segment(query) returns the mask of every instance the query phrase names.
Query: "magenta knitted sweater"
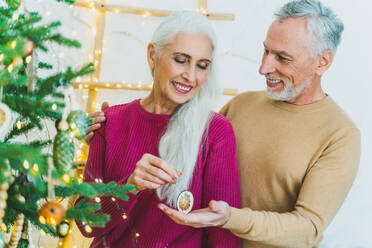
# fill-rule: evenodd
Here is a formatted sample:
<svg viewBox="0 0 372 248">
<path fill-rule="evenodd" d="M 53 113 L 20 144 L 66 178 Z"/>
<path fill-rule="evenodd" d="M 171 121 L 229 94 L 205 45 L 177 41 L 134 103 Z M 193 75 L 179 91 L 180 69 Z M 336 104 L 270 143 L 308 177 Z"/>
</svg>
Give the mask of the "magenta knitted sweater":
<svg viewBox="0 0 372 248">
<path fill-rule="evenodd" d="M 104 228 L 92 228 L 92 233 L 87 233 L 81 223 L 77 223 L 83 235 L 87 237 L 96 237 L 90 247 L 108 247 L 112 248 L 127 247 L 155 248 L 166 247 L 188 248 L 209 247 L 240 247 L 239 238 L 233 235 L 230 231 L 219 228 L 208 228 L 198 229 L 177 224 L 156 207 L 159 200 L 154 190 L 144 190 L 135 195 L 130 193 L 130 199 L 126 201 L 101 196 L 102 209 L 100 211 L 111 215 L 111 219 Z M 90 182 L 96 179 L 102 179 L 104 183 L 115 181 L 119 183 L 124 183 L 135 168 L 136 162 L 140 160 L 144 153 L 149 153 L 159 157 L 158 146 L 160 138 L 165 131 L 171 116 L 151 113 L 142 108 L 139 99 L 129 103 L 110 107 L 105 111 L 106 121 L 95 134 L 90 145 L 88 160 L 85 169 L 84 180 Z M 193 210 L 206 207 L 210 200 L 222 200 L 235 207 L 240 207 L 240 196 L 239 177 L 237 164 L 235 136 L 230 122 L 221 115 L 215 113 L 210 124 L 207 140 L 200 150 L 192 181 L 189 190 L 194 194 L 194 203 Z M 127 218 L 122 218 L 123 213 Z"/>
</svg>

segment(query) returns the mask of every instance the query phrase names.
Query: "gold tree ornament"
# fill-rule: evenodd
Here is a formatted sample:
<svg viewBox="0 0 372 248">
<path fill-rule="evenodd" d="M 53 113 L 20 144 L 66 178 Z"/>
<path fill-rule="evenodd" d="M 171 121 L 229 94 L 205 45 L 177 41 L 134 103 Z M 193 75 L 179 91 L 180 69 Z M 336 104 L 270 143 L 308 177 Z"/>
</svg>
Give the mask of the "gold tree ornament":
<svg viewBox="0 0 372 248">
<path fill-rule="evenodd" d="M 66 211 L 63 206 L 59 203 L 52 201 L 54 202 L 48 202 L 43 205 L 39 210 L 38 213 L 39 217 L 39 221 L 40 223 L 49 225 L 54 226 L 62 222 L 66 215 Z"/>
<path fill-rule="evenodd" d="M 8 106 L 3 103 L 0 102 L 0 140 L 1 142 L 11 128 L 12 119 L 12 115 L 10 110 Z"/>
<path fill-rule="evenodd" d="M 24 216 L 25 215 L 21 214 L 17 216 L 14 224 L 8 245 L 5 247 L 10 248 L 16 248 L 21 237 L 23 228 L 24 220 Z"/>
</svg>

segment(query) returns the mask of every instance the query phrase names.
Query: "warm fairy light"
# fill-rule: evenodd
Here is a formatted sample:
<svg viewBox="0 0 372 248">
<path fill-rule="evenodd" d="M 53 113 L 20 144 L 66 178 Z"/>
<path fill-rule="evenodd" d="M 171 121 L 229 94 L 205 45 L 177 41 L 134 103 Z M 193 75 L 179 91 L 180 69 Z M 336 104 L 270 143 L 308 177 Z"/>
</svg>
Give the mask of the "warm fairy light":
<svg viewBox="0 0 372 248">
<path fill-rule="evenodd" d="M 65 183 L 69 183 L 71 180 L 70 176 L 68 174 L 64 174 L 62 178 Z"/>
<path fill-rule="evenodd" d="M 14 13 L 12 17 L 13 22 L 14 21 L 18 19 L 19 18 L 19 14 L 18 13 Z"/>
<path fill-rule="evenodd" d="M 51 216 L 50 221 L 51 225 L 55 226 L 57 224 L 55 219 L 52 217 Z"/>
<path fill-rule="evenodd" d="M 98 81 L 98 78 L 97 77 L 93 77 L 93 81 L 96 82 Z"/>
<path fill-rule="evenodd" d="M 78 88 L 81 89 L 83 88 L 83 85 L 81 84 L 79 84 Z"/>
<path fill-rule="evenodd" d="M 117 13 L 115 14 L 119 13 L 119 10 L 118 9 L 114 9 L 114 13 Z"/>
<path fill-rule="evenodd" d="M 116 84 L 117 89 L 118 88 L 121 88 L 123 86 L 120 84 Z"/>
<path fill-rule="evenodd" d="M 101 202 L 101 199 L 98 197 L 96 197 L 95 200 L 98 204 L 99 203 Z"/>
<path fill-rule="evenodd" d="M 138 237 L 141 235 L 138 233 L 136 233 L 135 236 Z"/>
<path fill-rule="evenodd" d="M 105 84 L 106 87 L 110 87 L 110 84 L 108 83 Z"/>
<path fill-rule="evenodd" d="M 88 84 L 86 84 L 85 83 L 84 88 L 88 88 Z"/>
<path fill-rule="evenodd" d="M 47 223 L 46 222 L 46 220 L 44 216 L 39 216 L 39 222 L 43 224 Z"/>
<path fill-rule="evenodd" d="M 146 11 L 145 13 L 144 11 L 143 17 L 147 17 L 151 15 L 152 14 L 148 11 Z"/>
<path fill-rule="evenodd" d="M 62 241 L 59 241 L 58 246 L 61 247 L 62 247 L 63 243 Z"/>
<path fill-rule="evenodd" d="M 96 66 L 98 66 L 99 62 L 97 59 L 94 64 Z"/>
<path fill-rule="evenodd" d="M 52 110 L 56 111 L 55 110 L 57 109 L 57 105 L 55 104 L 52 105 Z"/>
<path fill-rule="evenodd" d="M 92 231 L 91 227 L 88 225 L 85 226 L 85 230 L 87 233 L 91 233 Z"/>
<path fill-rule="evenodd" d="M 31 62 L 32 58 L 31 55 L 26 57 L 26 62 L 27 64 Z"/>
<path fill-rule="evenodd" d="M 77 77 L 76 80 L 77 82 L 81 82 L 81 77 Z"/>
<path fill-rule="evenodd" d="M 11 44 L 11 48 L 14 49 L 16 46 L 17 42 L 15 41 L 14 40 Z"/>
<path fill-rule="evenodd" d="M 99 183 L 99 181 L 97 177 L 94 181 L 96 182 L 94 183 Z"/>
<path fill-rule="evenodd" d="M 39 169 L 38 164 L 34 164 L 33 167 L 34 171 L 37 171 L 35 172 L 39 171 Z"/>
<path fill-rule="evenodd" d="M 13 70 L 14 69 L 14 65 L 12 64 L 11 63 L 8 67 L 8 71 L 10 74 Z"/>
<path fill-rule="evenodd" d="M 26 159 L 23 163 L 23 167 L 26 169 L 29 169 L 30 165 L 28 161 Z"/>
<path fill-rule="evenodd" d="M 112 197 L 111 200 L 114 202 L 116 202 L 116 198 Z"/>
<path fill-rule="evenodd" d="M 17 128 L 20 129 L 22 128 L 22 124 L 20 120 L 18 120 L 16 124 Z"/>
<path fill-rule="evenodd" d="M 81 178 L 78 178 L 78 182 L 80 185 L 83 181 Z"/>
<path fill-rule="evenodd" d="M 127 215 L 125 214 L 123 214 L 122 217 L 123 219 L 127 219 Z"/>
<path fill-rule="evenodd" d="M 4 57 L 4 55 L 2 54 L 0 54 L 0 61 L 2 61 Z"/>
<path fill-rule="evenodd" d="M 128 88 L 131 88 L 132 86 L 129 82 L 127 85 Z"/>
<path fill-rule="evenodd" d="M 1 229 L 5 232 L 7 231 L 7 227 L 3 222 L 1 225 Z"/>
<path fill-rule="evenodd" d="M 40 230 L 40 234 L 43 236 L 47 235 L 46 234 L 44 230 Z"/>
</svg>

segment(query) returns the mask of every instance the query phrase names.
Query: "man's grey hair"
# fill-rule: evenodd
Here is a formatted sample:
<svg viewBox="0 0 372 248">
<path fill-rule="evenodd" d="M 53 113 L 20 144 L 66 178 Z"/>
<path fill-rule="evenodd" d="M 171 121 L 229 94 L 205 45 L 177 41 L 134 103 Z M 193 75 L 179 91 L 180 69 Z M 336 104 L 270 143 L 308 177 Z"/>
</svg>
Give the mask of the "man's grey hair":
<svg viewBox="0 0 372 248">
<path fill-rule="evenodd" d="M 322 53 L 327 50 L 331 50 L 334 55 L 341 40 L 341 36 L 344 29 L 344 26 L 342 22 L 333 12 L 330 8 L 326 7 L 318 1 L 314 0 L 296 0 L 287 3 L 274 14 L 275 20 L 281 22 L 288 18 L 297 17 L 301 17 L 306 19 L 307 23 L 310 46 L 310 51 L 314 57 Z"/>
</svg>

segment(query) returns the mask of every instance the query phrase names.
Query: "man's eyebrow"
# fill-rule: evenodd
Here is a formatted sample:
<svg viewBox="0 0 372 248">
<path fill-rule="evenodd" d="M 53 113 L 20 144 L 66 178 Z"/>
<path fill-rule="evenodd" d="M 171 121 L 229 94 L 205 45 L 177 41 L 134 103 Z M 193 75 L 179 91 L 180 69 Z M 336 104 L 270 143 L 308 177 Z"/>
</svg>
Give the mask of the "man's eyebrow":
<svg viewBox="0 0 372 248">
<path fill-rule="evenodd" d="M 283 50 L 271 50 L 270 52 L 274 54 L 280 55 L 284 55 L 286 57 L 292 58 L 294 57 L 285 51 Z M 265 49 L 268 50 L 264 42 L 263 44 Z"/>
</svg>

